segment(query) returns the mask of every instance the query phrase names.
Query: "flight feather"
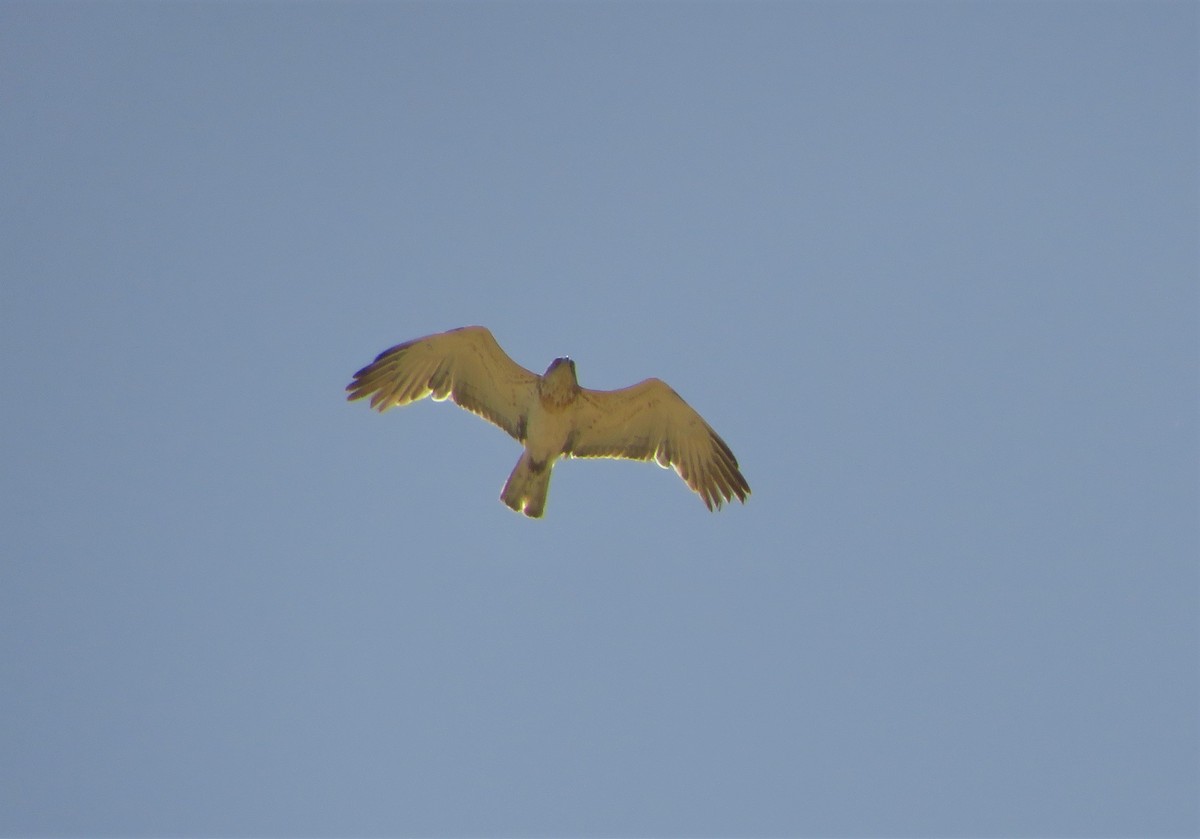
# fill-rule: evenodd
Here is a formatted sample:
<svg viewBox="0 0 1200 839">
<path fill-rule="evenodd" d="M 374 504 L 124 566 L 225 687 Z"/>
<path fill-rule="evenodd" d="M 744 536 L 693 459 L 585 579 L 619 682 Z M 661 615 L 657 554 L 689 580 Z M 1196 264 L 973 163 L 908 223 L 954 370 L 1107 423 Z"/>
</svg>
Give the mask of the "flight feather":
<svg viewBox="0 0 1200 839">
<path fill-rule="evenodd" d="M 439 401 L 449 398 L 460 406 L 497 425 L 519 441 L 523 441 L 525 411 L 541 377 L 516 363 L 504 351 L 486 328 L 473 325 L 402 343 L 380 353 L 372 363 L 358 371 L 347 389 L 350 401 L 370 396 L 370 406 L 382 412 L 392 407 L 403 406 L 430 396 Z"/>
<path fill-rule="evenodd" d="M 730 448 L 703 419 L 666 383 L 657 379 L 649 379 L 627 388 L 610 391 L 583 389 L 578 403 L 575 428 L 571 444 L 571 455 L 575 457 L 608 457 L 655 461 L 664 468 L 673 468 L 691 489 L 698 494 L 710 511 L 735 498 L 744 502 L 750 489 Z"/>
</svg>

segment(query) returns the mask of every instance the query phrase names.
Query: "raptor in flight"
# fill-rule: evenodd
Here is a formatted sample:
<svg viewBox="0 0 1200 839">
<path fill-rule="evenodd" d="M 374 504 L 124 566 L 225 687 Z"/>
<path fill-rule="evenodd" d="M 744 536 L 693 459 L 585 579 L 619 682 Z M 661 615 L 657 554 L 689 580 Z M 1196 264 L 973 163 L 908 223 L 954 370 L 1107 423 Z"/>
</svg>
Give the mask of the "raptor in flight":
<svg viewBox="0 0 1200 839">
<path fill-rule="evenodd" d="M 541 377 L 519 365 L 508 356 L 485 327 L 471 326 L 412 340 L 386 350 L 369 365 L 358 371 L 347 388 L 349 401 L 370 397 L 370 407 L 383 411 L 431 396 L 437 401 L 449 399 L 498 426 L 524 445 L 523 453 L 502 490 L 501 500 L 512 509 L 534 518 L 543 515 L 553 464 L 561 457 L 598 457 L 655 460 L 662 468 L 672 467 L 712 511 L 735 497 L 744 503 L 751 491 L 730 448 L 702 418 L 662 380 L 651 378 L 624 389 L 605 391 L 580 388 L 573 359 L 557 357 Z"/>
</svg>

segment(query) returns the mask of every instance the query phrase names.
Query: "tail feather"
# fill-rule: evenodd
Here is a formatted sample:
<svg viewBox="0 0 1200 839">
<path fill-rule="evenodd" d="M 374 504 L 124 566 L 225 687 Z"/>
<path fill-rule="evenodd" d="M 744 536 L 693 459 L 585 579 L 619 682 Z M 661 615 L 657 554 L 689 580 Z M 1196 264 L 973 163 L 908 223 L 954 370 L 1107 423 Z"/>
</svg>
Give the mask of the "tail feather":
<svg viewBox="0 0 1200 839">
<path fill-rule="evenodd" d="M 553 463 L 535 464 L 526 451 L 522 456 L 511 473 L 501 493 L 501 500 L 513 510 L 533 518 L 541 517 L 544 512 Z"/>
</svg>

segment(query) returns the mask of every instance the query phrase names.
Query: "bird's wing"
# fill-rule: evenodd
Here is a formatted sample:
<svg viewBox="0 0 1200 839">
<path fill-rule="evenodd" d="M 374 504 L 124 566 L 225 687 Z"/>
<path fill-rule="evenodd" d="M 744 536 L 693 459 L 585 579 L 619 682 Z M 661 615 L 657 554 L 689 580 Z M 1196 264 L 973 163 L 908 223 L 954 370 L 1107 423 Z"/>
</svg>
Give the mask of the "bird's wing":
<svg viewBox="0 0 1200 839">
<path fill-rule="evenodd" d="M 699 414 L 665 383 L 657 379 L 648 379 L 634 386 L 614 391 L 583 390 L 575 404 L 576 421 L 574 434 L 569 444 L 573 457 L 602 457 L 654 460 L 663 468 L 672 467 L 711 511 L 736 497 L 744 503 L 750 489 L 731 450 Z"/>
<path fill-rule="evenodd" d="M 514 362 L 501 348 L 487 328 L 473 325 L 403 343 L 384 351 L 369 365 L 358 371 L 346 389 L 350 401 L 370 396 L 370 406 L 382 412 L 394 406 L 403 406 L 431 395 L 437 402 L 449 398 L 462 407 L 485 418 L 519 440 L 525 438 L 526 411 L 535 395 L 538 376 Z"/>
</svg>

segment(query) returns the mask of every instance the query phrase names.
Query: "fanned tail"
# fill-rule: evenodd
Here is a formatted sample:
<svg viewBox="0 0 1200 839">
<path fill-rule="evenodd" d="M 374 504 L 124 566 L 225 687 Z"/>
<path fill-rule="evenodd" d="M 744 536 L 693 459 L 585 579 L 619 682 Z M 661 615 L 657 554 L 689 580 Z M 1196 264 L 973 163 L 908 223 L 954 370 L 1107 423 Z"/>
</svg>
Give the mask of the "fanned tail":
<svg viewBox="0 0 1200 839">
<path fill-rule="evenodd" d="M 546 502 L 552 467 L 552 463 L 535 464 L 528 452 L 524 452 L 512 471 L 501 493 L 501 500 L 512 509 L 527 516 L 537 518 L 543 515 Z"/>
</svg>

